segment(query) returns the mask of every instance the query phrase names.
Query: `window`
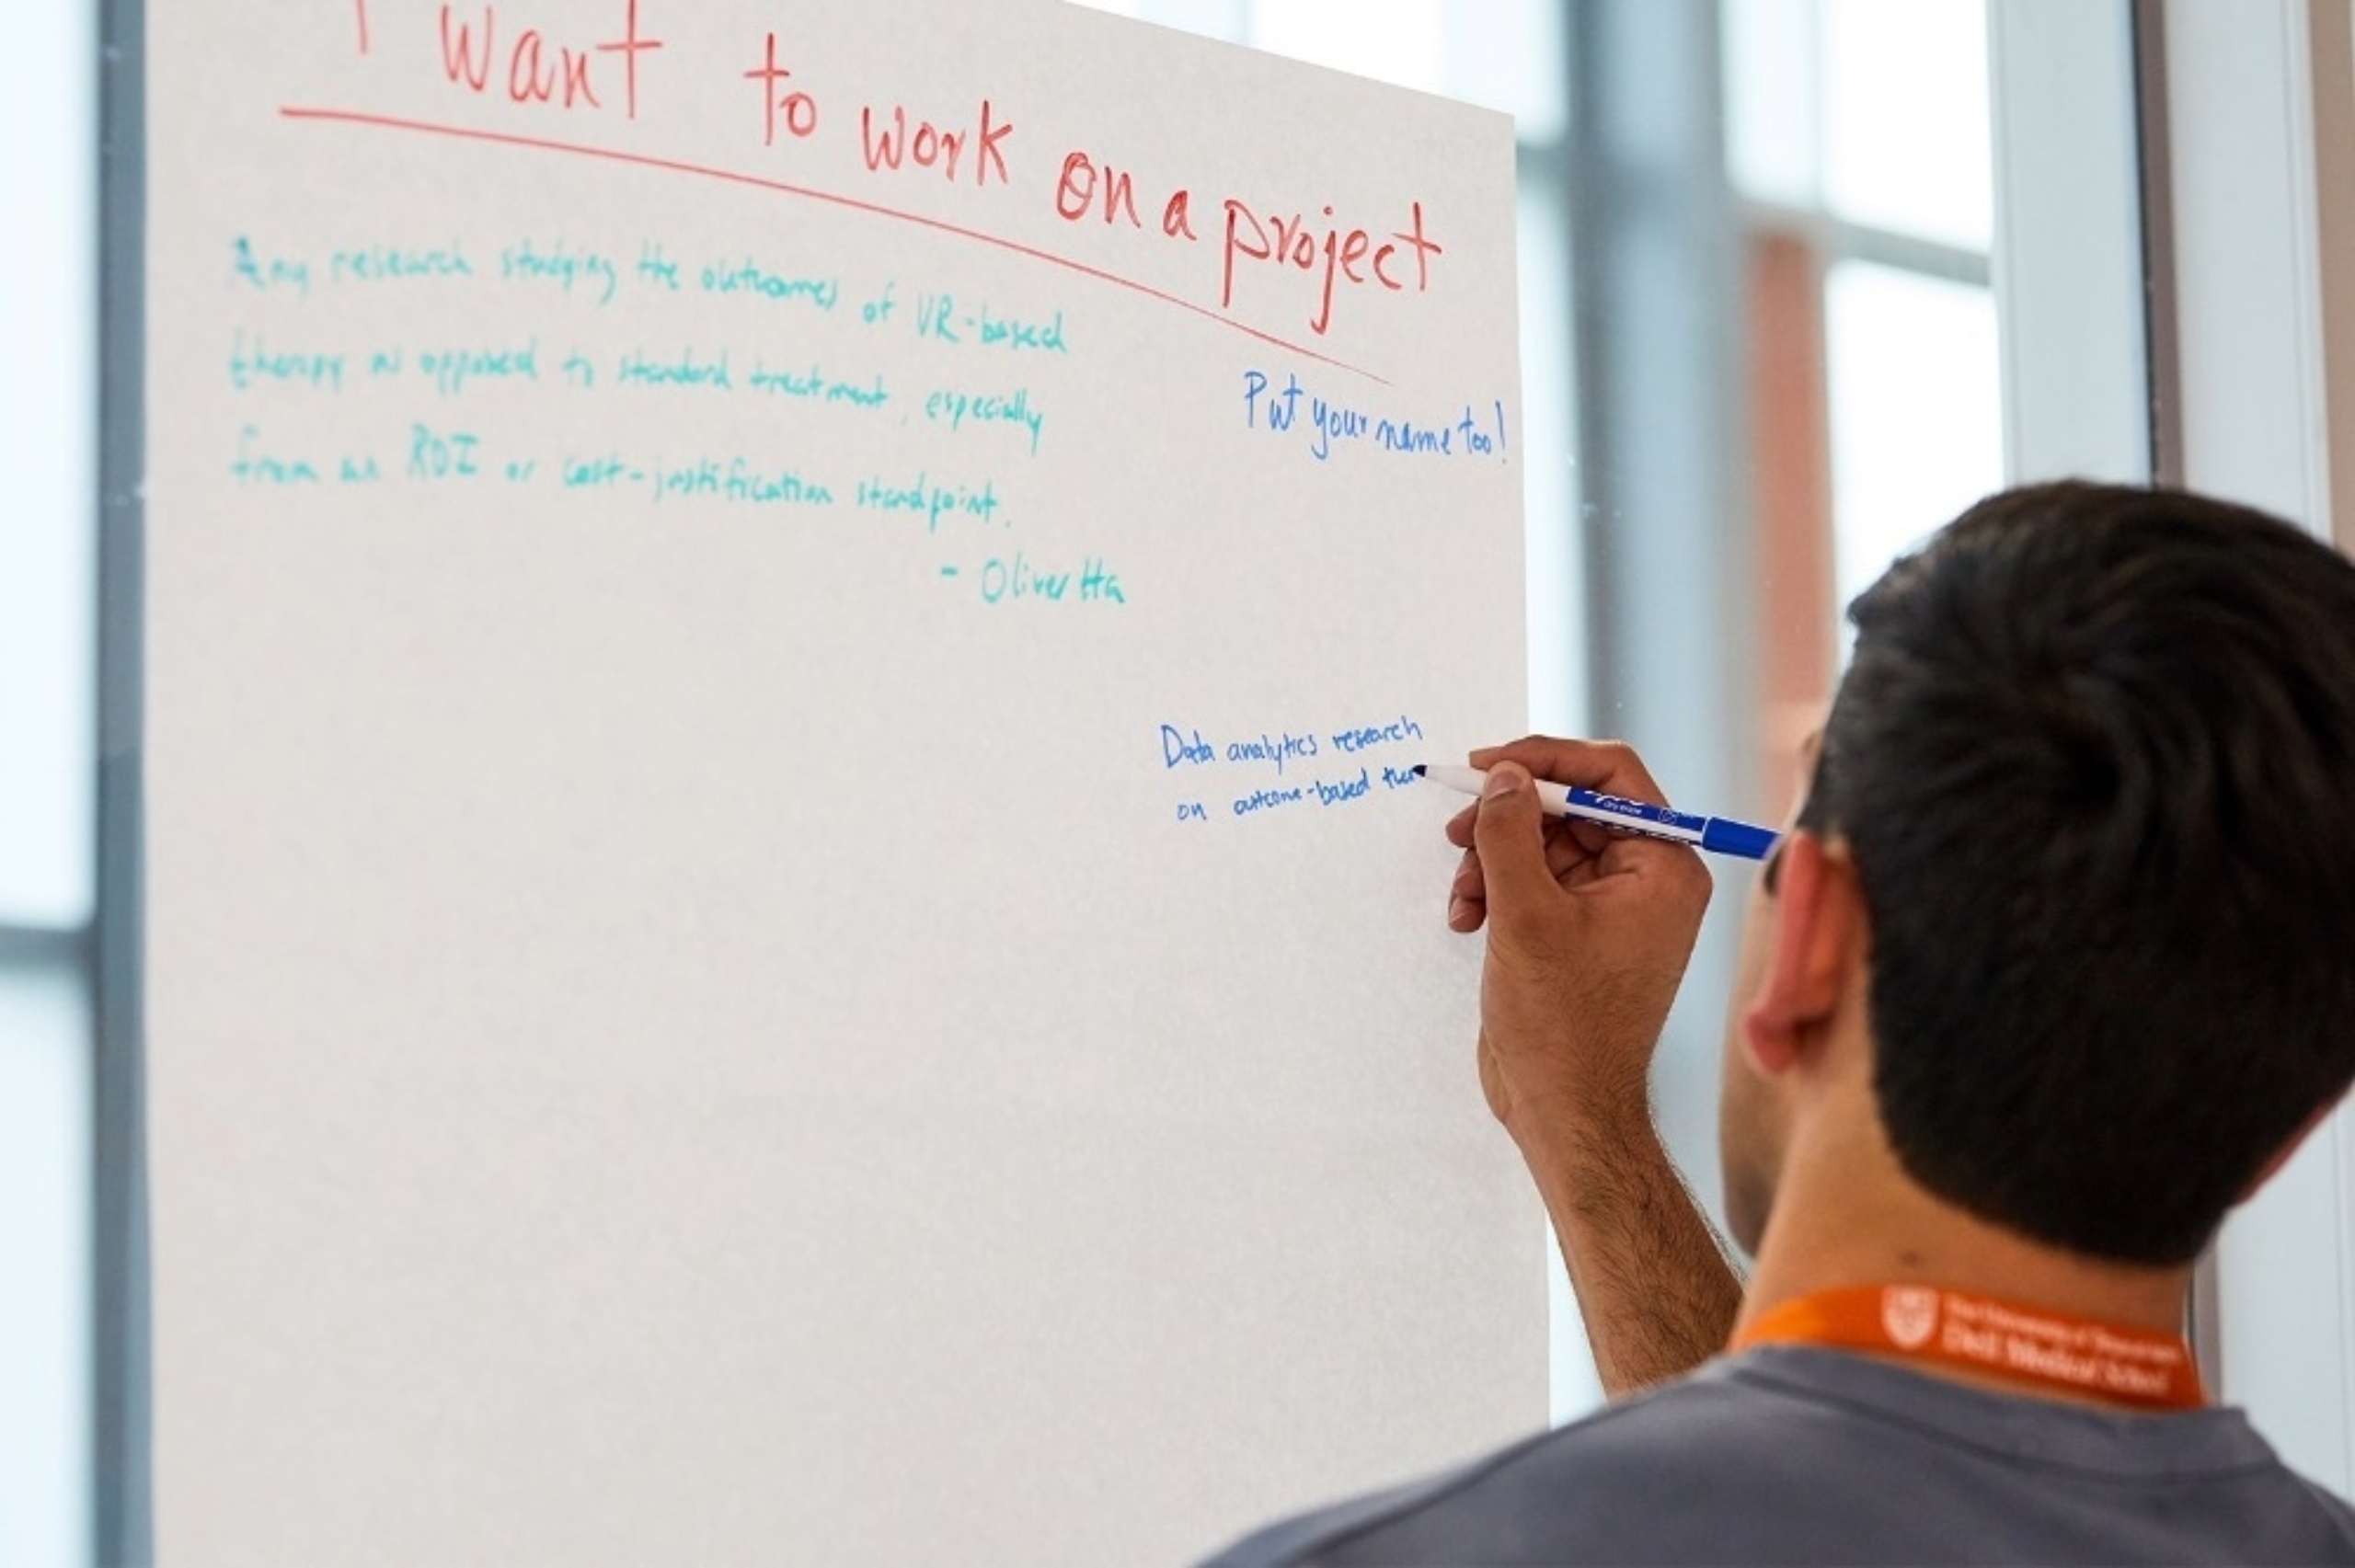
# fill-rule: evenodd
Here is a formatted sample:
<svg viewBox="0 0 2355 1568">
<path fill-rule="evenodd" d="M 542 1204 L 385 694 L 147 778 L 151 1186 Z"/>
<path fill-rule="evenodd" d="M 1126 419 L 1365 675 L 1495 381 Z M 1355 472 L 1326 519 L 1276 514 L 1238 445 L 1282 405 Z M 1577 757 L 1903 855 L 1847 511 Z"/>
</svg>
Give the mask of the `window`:
<svg viewBox="0 0 2355 1568">
<path fill-rule="evenodd" d="M 1891 559 L 1935 526 L 2004 483 L 1996 313 L 1988 276 L 1993 203 L 1984 0 L 1722 0 L 1728 164 L 1742 210 L 1752 326 L 1754 505 L 1767 557 L 1810 566 L 1811 581 L 1778 574 L 1762 616 L 1766 807 L 1771 816 L 1786 805 L 1798 742 L 1816 720 L 1836 662 L 1835 616 Z"/>
<path fill-rule="evenodd" d="M 36 0 L 0 63 L 0 144 L 7 147 L 14 242 L 6 248 L 7 349 L 0 372 L 0 464 L 13 492 L 0 514 L 0 1561 L 38 1568 L 91 1560 L 92 954 L 95 692 L 96 155 L 95 16 L 79 0 Z"/>
</svg>

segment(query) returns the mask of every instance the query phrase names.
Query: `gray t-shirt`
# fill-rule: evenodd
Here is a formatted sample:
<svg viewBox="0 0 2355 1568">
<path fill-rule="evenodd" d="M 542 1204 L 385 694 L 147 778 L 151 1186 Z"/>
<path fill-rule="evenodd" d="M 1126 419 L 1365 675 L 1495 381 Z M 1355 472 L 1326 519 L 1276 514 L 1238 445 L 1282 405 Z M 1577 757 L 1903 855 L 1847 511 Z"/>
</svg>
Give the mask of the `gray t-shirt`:
<svg viewBox="0 0 2355 1568">
<path fill-rule="evenodd" d="M 1322 1510 L 1257 1531 L 1212 1561 L 1222 1568 L 1256 1564 L 2170 1562 L 2355 1563 L 2355 1509 L 2285 1468 L 2236 1409 L 2141 1416 L 1982 1391 L 1865 1357 L 1814 1348 L 1767 1346 L 1714 1361 L 1692 1376 L 1434 1479 Z"/>
</svg>

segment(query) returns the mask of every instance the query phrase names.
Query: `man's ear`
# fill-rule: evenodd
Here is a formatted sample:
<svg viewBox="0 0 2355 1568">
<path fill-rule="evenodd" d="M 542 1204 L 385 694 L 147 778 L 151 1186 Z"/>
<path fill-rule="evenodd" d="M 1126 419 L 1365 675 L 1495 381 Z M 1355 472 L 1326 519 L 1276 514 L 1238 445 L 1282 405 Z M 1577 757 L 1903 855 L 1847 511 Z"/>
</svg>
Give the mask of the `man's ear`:
<svg viewBox="0 0 2355 1568">
<path fill-rule="evenodd" d="M 2341 1095 L 2315 1108 L 2305 1120 L 2277 1150 L 2245 1186 L 2234 1203 L 2246 1203 L 2287 1163 L 2309 1136 L 2336 1110 L 2346 1096 L 2343 1091 Z"/>
<path fill-rule="evenodd" d="M 1766 949 L 1756 992 L 1742 1013 L 1743 1044 L 1756 1070 L 1772 1077 L 1801 1063 L 1849 987 L 1851 965 L 1863 950 L 1864 910 L 1851 863 L 1811 831 L 1794 829 L 1776 846 L 1770 897 L 1764 904 Z"/>
</svg>

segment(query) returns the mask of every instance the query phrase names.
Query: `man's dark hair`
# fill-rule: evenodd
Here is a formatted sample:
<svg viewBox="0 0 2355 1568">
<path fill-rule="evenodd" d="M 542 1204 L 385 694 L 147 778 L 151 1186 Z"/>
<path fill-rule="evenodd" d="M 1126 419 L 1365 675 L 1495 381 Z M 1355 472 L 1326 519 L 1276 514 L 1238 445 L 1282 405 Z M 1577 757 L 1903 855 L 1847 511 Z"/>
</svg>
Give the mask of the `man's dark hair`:
<svg viewBox="0 0 2355 1568">
<path fill-rule="evenodd" d="M 1855 600 L 1854 659 L 1833 703 L 1802 825 L 1848 840 L 1873 928 L 1870 984 L 1876 1097 L 1898 1159 L 1923 1187 L 1982 1218 L 2087 1255 L 2153 1265 L 2190 1260 L 2273 1152 L 2355 1076 L 2355 566 L 2293 527 L 2253 510 L 2181 493 L 2065 483 L 2005 492 L 1976 505 Z"/>
</svg>

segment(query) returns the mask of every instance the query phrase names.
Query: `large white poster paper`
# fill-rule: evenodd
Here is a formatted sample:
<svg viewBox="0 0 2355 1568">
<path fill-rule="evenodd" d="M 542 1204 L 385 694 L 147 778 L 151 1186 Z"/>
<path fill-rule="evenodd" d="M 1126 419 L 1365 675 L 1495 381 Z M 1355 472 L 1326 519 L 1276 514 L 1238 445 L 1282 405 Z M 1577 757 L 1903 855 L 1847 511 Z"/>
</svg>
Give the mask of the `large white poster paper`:
<svg viewBox="0 0 2355 1568">
<path fill-rule="evenodd" d="M 1541 1233 L 1470 1071 L 1476 947 L 1443 932 L 1446 802 L 1401 770 L 1517 729 L 1523 708 L 1511 129 L 1498 117 L 1061 6 L 836 0 L 272 6 L 188 0 L 149 10 L 148 999 L 159 1549 L 170 1562 L 1139 1562 L 1199 1552 L 1267 1512 L 1397 1476 L 1534 1425 L 1544 1400 Z"/>
</svg>

